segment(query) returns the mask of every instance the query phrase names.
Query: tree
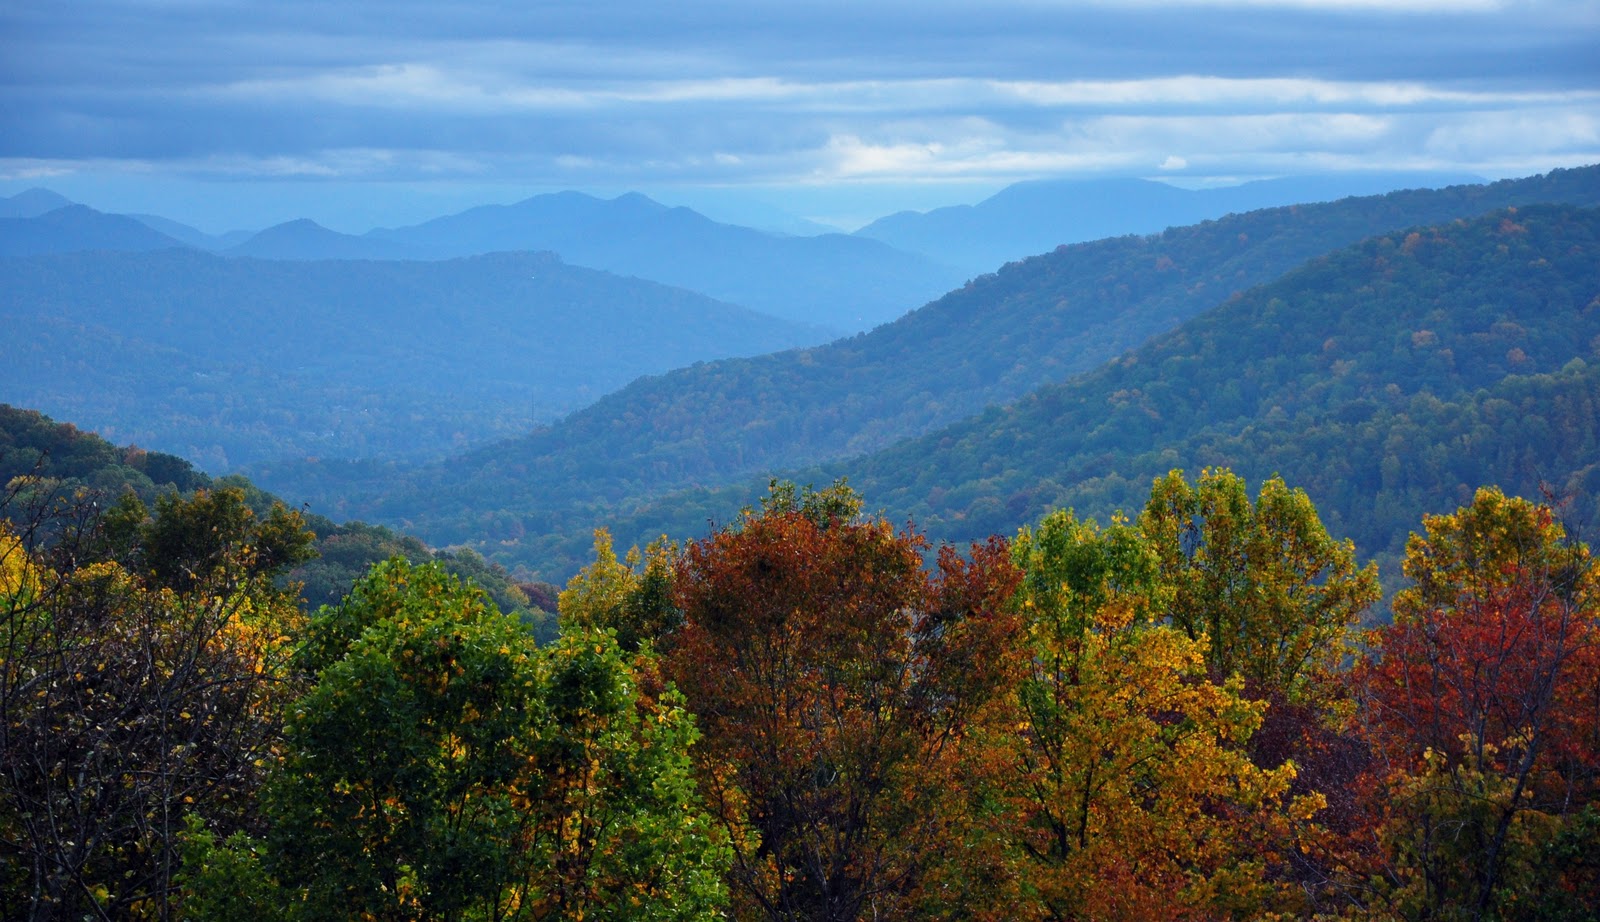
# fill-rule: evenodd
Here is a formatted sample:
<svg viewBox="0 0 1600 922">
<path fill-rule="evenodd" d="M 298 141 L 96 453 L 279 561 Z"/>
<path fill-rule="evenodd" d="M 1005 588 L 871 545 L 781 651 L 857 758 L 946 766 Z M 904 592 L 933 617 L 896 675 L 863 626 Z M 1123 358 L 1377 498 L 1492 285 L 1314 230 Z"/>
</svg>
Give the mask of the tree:
<svg viewBox="0 0 1600 922">
<path fill-rule="evenodd" d="M 1578 840 L 1599 846 L 1593 815 L 1600 754 L 1600 578 L 1586 547 L 1567 538 L 1550 508 L 1485 488 L 1455 514 L 1425 517 L 1425 533 L 1409 540 L 1403 569 L 1414 584 L 1395 595 L 1393 624 L 1373 630 L 1351 680 L 1361 700 L 1360 727 L 1379 759 L 1369 782 L 1379 841 L 1383 849 L 1382 879 L 1390 901 L 1408 915 L 1444 918 L 1551 918 L 1600 901 L 1594 873 L 1550 858 Z"/>
<path fill-rule="evenodd" d="M 820 493 L 777 484 L 762 510 L 685 549 L 675 570 L 675 596 L 685 618 L 666 659 L 667 672 L 682 687 L 706 737 L 698 759 L 708 802 L 735 846 L 731 888 L 740 917 L 842 920 L 972 914 L 996 894 L 968 884 L 986 872 L 972 865 L 994 854 L 971 839 L 981 830 L 973 794 L 989 771 L 991 729 L 1003 725 L 1018 664 L 1010 641 L 1017 622 L 1009 601 L 1018 577 L 1001 541 L 975 547 L 969 560 L 947 550 L 940 554 L 937 577 L 923 572 L 921 536 L 859 513 L 861 500 L 841 484 Z"/>
<path fill-rule="evenodd" d="M 1310 674 L 1333 667 L 1344 653 L 1346 635 L 1379 595 L 1376 564 L 1357 569 L 1352 542 L 1330 538 L 1307 495 L 1275 477 L 1264 482 L 1253 506 L 1242 479 L 1228 470 L 1207 468 L 1193 487 L 1178 470 L 1156 481 L 1139 523 L 1159 554 L 1162 581 L 1175 589 L 1166 614 L 1190 639 L 1208 638 L 1207 663 L 1218 679 L 1238 673 L 1254 695 L 1293 699 L 1302 693 Z"/>
<path fill-rule="evenodd" d="M 696 919 L 714 916 L 721 905 L 723 853 L 699 807 L 687 752 L 696 732 L 677 695 L 640 696 L 633 671 L 609 634 L 575 629 L 541 650 L 528 628 L 434 565 L 415 568 L 398 558 L 375 568 L 339 609 L 324 609 L 312 623 L 301 663 L 317 677 L 288 720 L 284 758 L 265 789 L 268 829 L 262 841 L 198 837 L 190 856 L 196 916 L 225 917 L 241 880 L 256 882 L 256 903 L 291 919 Z"/>
<path fill-rule="evenodd" d="M 612 631 L 621 647 L 629 653 L 637 651 L 646 643 L 656 645 L 668 638 L 681 625 L 682 614 L 672 598 L 672 574 L 677 548 L 663 538 L 651 544 L 642 559 L 637 547 L 630 550 L 625 561 L 618 561 L 609 532 L 602 528 L 595 531 L 595 561 L 581 570 L 560 595 L 558 604 L 562 625 Z"/>
<path fill-rule="evenodd" d="M 275 575 L 305 554 L 310 540 L 295 515 L 280 508 L 258 521 L 233 492 L 202 493 L 189 498 L 171 497 L 149 518 L 136 500 L 118 507 L 124 548 L 207 521 L 205 552 L 182 558 L 181 578 L 174 578 L 180 556 L 140 555 L 124 564 L 105 557 L 111 523 L 92 515 L 80 519 L 71 504 L 49 510 L 51 543 L 29 548 L 1 533 L 0 592 L 0 856 L 9 870 L 7 918 L 166 918 L 172 914 L 179 833 L 184 815 L 195 815 L 224 833 L 254 826 L 256 785 L 278 742 L 280 706 L 288 693 L 287 660 L 300 612 L 291 593 L 274 585 Z"/>
<path fill-rule="evenodd" d="M 1316 795 L 1286 803 L 1295 768 L 1288 763 L 1269 770 L 1253 765 L 1244 746 L 1261 722 L 1265 703 L 1247 700 L 1237 674 L 1218 685 L 1207 678 L 1207 641 L 1160 622 L 1175 590 L 1165 582 L 1158 549 L 1140 530 L 1115 519 L 1107 529 L 1058 511 L 1019 535 L 1012 550 L 1025 575 L 1020 594 L 1030 666 L 1019 691 L 1024 713 L 1014 789 L 1022 813 L 1021 846 L 1029 897 L 1024 916 L 1043 919 L 1140 919 L 1221 917 L 1261 910 L 1271 895 L 1266 871 L 1276 848 L 1289 844 L 1290 824 L 1308 818 L 1322 802 Z"/>
</svg>

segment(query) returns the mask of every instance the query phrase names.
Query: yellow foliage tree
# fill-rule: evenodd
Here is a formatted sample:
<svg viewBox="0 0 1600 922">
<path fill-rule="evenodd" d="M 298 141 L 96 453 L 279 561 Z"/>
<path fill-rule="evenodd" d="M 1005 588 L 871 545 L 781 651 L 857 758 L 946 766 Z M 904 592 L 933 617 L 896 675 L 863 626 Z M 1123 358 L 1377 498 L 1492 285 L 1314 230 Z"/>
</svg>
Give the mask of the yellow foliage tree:
<svg viewBox="0 0 1600 922">
<path fill-rule="evenodd" d="M 1021 879 L 1031 883 L 1031 905 L 1018 917 L 1146 920 L 1228 916 L 1262 909 L 1272 901 L 1267 871 L 1275 843 L 1286 841 L 1289 823 L 1307 819 L 1322 803 L 1316 795 L 1289 801 L 1287 792 L 1296 770 L 1291 762 L 1269 770 L 1253 765 L 1244 746 L 1261 721 L 1266 704 L 1245 698 L 1238 676 L 1216 685 L 1207 676 L 1207 641 L 1153 620 L 1167 605 L 1171 590 L 1161 579 L 1159 555 L 1141 532 L 1119 520 L 1106 529 L 1058 511 L 1020 534 L 1013 547 L 1016 560 L 1027 574 L 1020 591 L 1032 666 L 1020 694 L 1025 713 L 1014 793 L 1023 818 Z"/>
</svg>

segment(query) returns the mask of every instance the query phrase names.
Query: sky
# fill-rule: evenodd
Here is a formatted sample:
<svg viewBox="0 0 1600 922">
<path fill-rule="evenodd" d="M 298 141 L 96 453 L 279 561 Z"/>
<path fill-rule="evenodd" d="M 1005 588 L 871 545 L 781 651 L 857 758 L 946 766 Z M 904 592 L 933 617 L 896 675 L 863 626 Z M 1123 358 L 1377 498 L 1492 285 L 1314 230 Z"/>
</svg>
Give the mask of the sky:
<svg viewBox="0 0 1600 922">
<path fill-rule="evenodd" d="M 1141 176 L 1192 186 L 1338 171 L 1442 171 L 1498 178 L 1600 162 L 1600 3 L 1595 0 L 865 0 L 688 0 L 445 2 L 438 0 L 9 0 L 0 6 L 0 195 L 41 185 L 106 211 L 158 213 L 215 232 L 307 217 L 344 232 L 407 224 L 469 206 L 570 188 L 607 196 L 633 190 L 721 215 L 762 206 L 849 228 L 891 211 L 975 201 L 1018 179 Z"/>
</svg>

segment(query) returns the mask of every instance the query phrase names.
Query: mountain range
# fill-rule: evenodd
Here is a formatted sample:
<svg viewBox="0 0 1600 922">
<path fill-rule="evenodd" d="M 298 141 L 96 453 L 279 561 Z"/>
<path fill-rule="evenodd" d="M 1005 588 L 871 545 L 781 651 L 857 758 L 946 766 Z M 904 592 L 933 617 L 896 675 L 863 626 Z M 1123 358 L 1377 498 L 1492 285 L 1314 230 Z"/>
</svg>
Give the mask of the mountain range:
<svg viewBox="0 0 1600 922">
<path fill-rule="evenodd" d="M 44 410 L 118 439 L 177 452 L 215 471 L 278 457 L 434 457 L 550 421 L 636 378 L 716 356 L 764 353 L 816 340 L 817 331 L 675 288 L 568 265 L 551 254 L 509 253 L 430 262 L 280 261 L 227 258 L 189 248 L 149 252 L 90 251 L 0 260 L 0 321 L 17 334 L 0 339 L 0 392 L 12 403 Z"/>
<path fill-rule="evenodd" d="M 67 235 L 46 214 L 70 202 L 43 189 L 0 200 L 0 256 L 91 249 L 143 250 L 179 245 L 262 259 L 442 259 L 510 250 L 553 251 L 568 263 L 675 285 L 775 316 L 841 333 L 861 332 L 893 320 L 977 274 L 1060 245 L 1128 233 L 1145 233 L 1272 205 L 1312 202 L 1412 186 L 1439 186 L 1464 178 L 1439 174 L 1372 174 L 1264 180 L 1226 188 L 1189 190 L 1149 180 L 1041 181 L 1018 183 L 977 204 L 887 216 L 852 235 L 825 232 L 793 236 L 715 221 L 687 207 L 669 207 L 635 192 L 607 200 L 576 192 L 540 195 L 509 205 L 486 205 L 403 228 L 379 228 L 360 235 L 342 234 L 303 218 L 250 233 L 211 235 L 169 219 L 151 215 L 113 216 L 79 211 Z M 162 236 L 135 235 L 127 225 L 132 218 Z M 23 223 L 5 225 L 8 215 Z"/>
<path fill-rule="evenodd" d="M 925 256 L 902 251 L 876 240 L 837 233 L 808 236 L 789 236 L 715 222 L 686 207 L 671 208 L 636 193 L 608 200 L 571 192 L 537 196 L 513 205 L 487 205 L 406 228 L 380 229 L 361 235 L 342 234 L 305 219 L 273 226 L 240 240 L 236 234 L 218 238 L 164 218 L 104 214 L 79 204 L 0 220 L 0 257 L 99 250 L 138 251 L 190 247 L 232 256 L 274 260 L 444 260 L 509 251 L 557 252 L 566 263 L 693 290 L 712 298 L 817 329 L 816 341 L 869 328 L 898 317 L 964 279 L 960 272 Z M 37 195 L 11 210 L 30 213 L 47 200 Z"/>
<path fill-rule="evenodd" d="M 686 489 L 695 495 L 747 476 L 888 449 L 900 439 L 928 432 L 919 450 L 942 443 L 938 428 L 1087 370 L 1336 248 L 1401 228 L 1447 222 L 1522 203 L 1553 201 L 1600 206 L 1600 168 L 1584 168 L 1530 179 L 1265 210 L 1140 238 L 1122 238 L 1061 248 L 978 279 L 892 325 L 825 346 L 751 359 L 709 363 L 635 383 L 541 431 L 409 473 L 382 464 L 284 465 L 257 469 L 256 475 L 279 491 L 309 499 L 332 514 L 364 516 L 407 526 L 438 542 L 478 541 L 510 563 L 558 558 L 564 567 L 580 558 L 589 528 L 640 509 L 665 522 L 662 496 Z M 826 469 L 825 477 L 873 469 L 870 456 Z M 692 498 L 678 523 L 703 524 L 707 507 Z M 477 531 L 489 519 L 499 523 L 491 536 Z M 932 461 L 922 467 L 936 477 L 942 466 Z"/>
<path fill-rule="evenodd" d="M 881 218 L 855 232 L 908 251 L 921 253 L 970 273 L 987 272 L 1009 261 L 1052 250 L 1055 246 L 1133 234 L 1149 234 L 1173 227 L 1276 206 L 1329 202 L 1348 197 L 1381 194 L 1396 190 L 1482 183 L 1479 177 L 1452 174 L 1374 172 L 1260 180 L 1224 187 L 1185 189 L 1166 183 L 1141 179 L 1069 180 L 1036 180 L 1017 183 L 976 204 L 949 206 L 925 212 L 903 212 Z"/>
<path fill-rule="evenodd" d="M 181 225 L 105 215 L 36 194 L 2 201 L 0 229 L 65 227 L 61 235 L 0 234 L 34 251 L 102 238 L 123 249 L 0 259 L 0 317 L 31 334 L 4 345 L 7 398 L 216 466 L 247 464 L 265 485 L 334 516 L 363 516 L 412 529 L 433 543 L 469 544 L 504 562 L 559 578 L 583 560 L 590 528 L 611 522 L 624 540 L 690 532 L 731 515 L 774 470 L 823 481 L 846 475 L 896 514 L 913 516 L 936 537 L 954 540 L 1011 530 L 1054 504 L 1100 513 L 1136 505 L 1158 467 L 1227 463 L 1255 476 L 1292 470 L 1336 500 L 1329 522 L 1392 555 L 1401 518 L 1485 478 L 1572 492 L 1581 519 L 1595 474 L 1578 459 L 1594 442 L 1581 408 L 1591 406 L 1585 315 L 1529 313 L 1528 303 L 1600 304 L 1573 260 L 1593 259 L 1587 213 L 1533 205 L 1600 206 L 1600 166 L 1523 179 L 1266 208 L 1148 234 L 1065 245 L 980 275 L 897 321 L 821 346 L 819 333 L 687 293 L 572 265 L 551 253 L 453 257 L 501 242 L 527 246 L 554 232 L 613 256 L 665 233 L 727 235 L 730 227 L 632 195 L 606 201 L 571 193 L 475 210 L 411 227 L 351 237 L 302 220 L 198 252 Z M 1083 207 L 1056 206 L 1061 235 L 1093 218 L 1082 188 L 1019 186 L 977 206 L 878 223 L 870 233 L 977 234 L 1005 207 L 1015 215 L 1064 195 Z M 1528 433 L 1555 426 L 1550 464 L 1508 455 L 1496 436 L 1459 430 L 1513 431 L 1503 406 L 1517 406 Z M 1123 184 L 1130 213 L 1192 207 L 1196 195 Z M 1211 207 L 1292 193 L 1289 183 L 1210 196 Z M 1260 320 L 1261 305 L 1288 304 L 1307 321 L 1289 332 Z M 793 239 L 734 227 L 729 239 L 859 241 L 841 234 Z M 545 420 L 529 434 L 428 462 Z M 1354 356 L 1340 353 L 1352 324 L 1366 337 Z M 1204 339 L 1204 374 L 1181 347 Z M 1479 446 L 1447 464 L 1447 444 Z M 700 361 L 723 347 L 752 357 Z M 1351 494 L 1383 495 L 1381 510 Z M 1559 424 L 1541 400 L 1562 406 Z"/>
</svg>

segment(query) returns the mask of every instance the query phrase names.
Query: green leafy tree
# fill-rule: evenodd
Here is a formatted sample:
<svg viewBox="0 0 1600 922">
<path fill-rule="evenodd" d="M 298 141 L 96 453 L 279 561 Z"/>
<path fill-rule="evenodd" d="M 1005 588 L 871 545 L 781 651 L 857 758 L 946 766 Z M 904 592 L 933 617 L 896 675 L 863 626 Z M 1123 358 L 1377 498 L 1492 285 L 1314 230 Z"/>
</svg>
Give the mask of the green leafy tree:
<svg viewBox="0 0 1600 922">
<path fill-rule="evenodd" d="M 1192 486 L 1178 470 L 1156 480 L 1139 523 L 1158 554 L 1161 581 L 1173 590 L 1166 612 L 1172 624 L 1192 639 L 1207 638 L 1207 664 L 1219 680 L 1239 673 L 1252 693 L 1264 698 L 1297 699 L 1313 673 L 1331 668 L 1346 651 L 1346 636 L 1379 595 L 1376 564 L 1357 567 L 1353 543 L 1329 537 L 1305 491 L 1289 489 L 1280 477 L 1267 480 L 1252 504 L 1242 478 L 1225 469 L 1206 469 Z"/>
<path fill-rule="evenodd" d="M 263 795 L 270 826 L 264 841 L 216 841 L 200 833 L 190 855 L 194 913 L 200 918 L 224 918 L 239 881 L 256 881 L 258 902 L 296 919 L 694 919 L 715 916 L 721 907 L 723 854 L 698 803 L 687 751 L 695 736 L 693 722 L 673 692 L 641 696 L 635 673 L 609 634 L 577 630 L 542 650 L 521 621 L 500 614 L 481 593 L 457 582 L 437 565 L 413 567 L 398 558 L 374 569 L 339 609 L 326 609 L 312 622 L 302 664 L 317 675 L 314 687 L 295 704 L 287 725 L 285 756 Z"/>
<path fill-rule="evenodd" d="M 612 631 L 622 649 L 631 653 L 637 651 L 646 643 L 658 646 L 682 625 L 682 613 L 672 597 L 672 574 L 678 548 L 663 538 L 651 544 L 642 557 L 635 546 L 622 561 L 617 558 L 608 530 L 596 529 L 594 546 L 595 560 L 575 575 L 558 599 L 562 626 Z"/>
</svg>

